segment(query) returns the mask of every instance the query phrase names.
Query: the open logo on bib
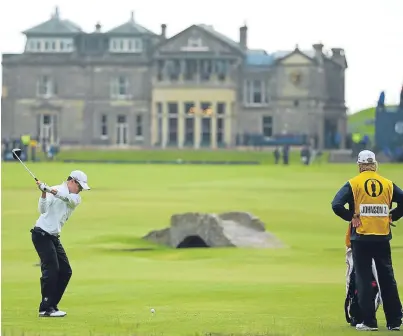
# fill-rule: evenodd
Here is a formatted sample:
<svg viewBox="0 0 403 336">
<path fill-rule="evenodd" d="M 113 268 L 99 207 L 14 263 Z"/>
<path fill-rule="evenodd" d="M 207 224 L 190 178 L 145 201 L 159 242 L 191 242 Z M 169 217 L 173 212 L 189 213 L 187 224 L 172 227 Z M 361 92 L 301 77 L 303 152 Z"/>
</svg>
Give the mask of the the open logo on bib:
<svg viewBox="0 0 403 336">
<path fill-rule="evenodd" d="M 389 208 L 387 205 L 383 204 L 361 204 L 360 207 L 360 216 L 367 216 L 384 217 L 389 215 Z"/>
</svg>

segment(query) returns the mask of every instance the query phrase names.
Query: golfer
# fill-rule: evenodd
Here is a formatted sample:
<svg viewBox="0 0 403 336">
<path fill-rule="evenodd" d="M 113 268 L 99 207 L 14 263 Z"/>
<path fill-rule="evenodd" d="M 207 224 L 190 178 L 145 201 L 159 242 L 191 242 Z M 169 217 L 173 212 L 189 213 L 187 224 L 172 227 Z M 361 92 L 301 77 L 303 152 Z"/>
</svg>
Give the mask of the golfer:
<svg viewBox="0 0 403 336">
<path fill-rule="evenodd" d="M 335 214 L 346 221 L 351 222 L 351 242 L 353 261 L 356 274 L 356 284 L 358 292 L 358 301 L 363 320 L 355 326 L 357 330 L 374 331 L 378 330 L 378 326 L 372 292 L 372 258 L 375 262 L 388 330 L 399 330 L 402 323 L 402 307 L 396 283 L 392 264 L 390 242 L 392 235 L 390 227 L 391 223 L 403 217 L 403 191 L 392 182 L 377 173 L 378 166 L 374 153 L 365 149 L 358 154 L 358 162 L 359 174 L 348 181 L 338 192 L 332 202 L 332 208 Z M 392 202 L 397 203 L 397 207 L 391 211 Z M 349 203 L 349 209 L 345 208 L 345 203 Z"/>
<path fill-rule="evenodd" d="M 35 226 L 31 231 L 33 244 L 37 252 L 41 262 L 41 270 L 42 276 L 40 279 L 41 286 L 42 300 L 39 306 L 39 317 L 64 317 L 66 313 L 58 309 L 58 305 L 63 295 L 72 275 L 72 271 L 65 251 L 59 239 L 60 232 L 63 226 L 74 210 L 81 202 L 81 198 L 79 194 L 82 190 L 89 190 L 90 188 L 87 183 L 87 177 L 85 173 L 78 170 L 71 172 L 68 178 L 63 184 L 51 187 L 39 181 L 37 182 L 38 186 L 42 193 L 39 199 L 38 209 L 40 214 Z"/>
</svg>

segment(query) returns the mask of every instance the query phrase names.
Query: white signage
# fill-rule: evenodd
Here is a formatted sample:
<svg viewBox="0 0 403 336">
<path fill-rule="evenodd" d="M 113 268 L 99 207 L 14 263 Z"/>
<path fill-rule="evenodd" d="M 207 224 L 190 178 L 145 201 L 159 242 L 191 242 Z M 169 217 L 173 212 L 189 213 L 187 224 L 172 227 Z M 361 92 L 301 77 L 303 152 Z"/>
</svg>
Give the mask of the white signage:
<svg viewBox="0 0 403 336">
<path fill-rule="evenodd" d="M 396 123 L 395 126 L 395 132 L 399 134 L 403 134 L 403 121 L 400 121 Z"/>
</svg>

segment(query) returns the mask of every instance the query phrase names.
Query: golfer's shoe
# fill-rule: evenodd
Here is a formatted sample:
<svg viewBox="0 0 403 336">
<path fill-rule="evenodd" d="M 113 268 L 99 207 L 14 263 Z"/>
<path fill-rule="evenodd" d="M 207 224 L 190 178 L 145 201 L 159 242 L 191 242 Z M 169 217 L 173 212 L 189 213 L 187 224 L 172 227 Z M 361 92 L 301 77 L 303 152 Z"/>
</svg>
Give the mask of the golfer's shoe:
<svg viewBox="0 0 403 336">
<path fill-rule="evenodd" d="M 391 331 L 400 331 L 400 328 L 402 327 L 398 326 L 388 326 L 388 330 Z"/>
<path fill-rule="evenodd" d="M 51 309 L 50 310 L 44 311 L 39 312 L 39 317 L 62 317 L 66 316 L 67 313 L 59 310 Z"/>
<path fill-rule="evenodd" d="M 361 323 L 356 325 L 356 330 L 363 331 L 378 331 L 378 327 L 372 327 L 368 326 L 363 323 Z"/>
</svg>

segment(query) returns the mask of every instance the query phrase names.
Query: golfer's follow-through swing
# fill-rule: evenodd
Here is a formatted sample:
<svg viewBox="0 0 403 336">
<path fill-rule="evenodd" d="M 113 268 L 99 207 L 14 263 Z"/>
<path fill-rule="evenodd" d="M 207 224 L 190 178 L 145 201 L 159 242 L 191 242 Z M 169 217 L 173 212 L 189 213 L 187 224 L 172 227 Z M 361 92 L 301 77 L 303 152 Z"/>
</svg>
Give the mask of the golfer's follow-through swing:
<svg viewBox="0 0 403 336">
<path fill-rule="evenodd" d="M 392 182 L 377 173 L 378 166 L 373 152 L 365 150 L 358 154 L 358 162 L 359 174 L 348 181 L 338 192 L 332 202 L 332 208 L 336 215 L 351 223 L 350 230 L 350 236 L 353 261 L 360 314 L 359 315 L 360 321 L 355 325 L 357 330 L 368 331 L 374 331 L 378 330 L 376 315 L 377 306 L 374 302 L 374 296 L 372 264 L 374 260 L 380 288 L 380 292 L 388 330 L 399 331 L 402 323 L 402 307 L 394 274 L 392 263 L 390 241 L 392 237 L 391 224 L 403 217 L 403 191 Z M 391 210 L 392 203 L 397 203 L 397 207 Z M 349 209 L 345 208 L 345 203 L 349 204 Z"/>
<path fill-rule="evenodd" d="M 86 174 L 78 170 L 72 171 L 65 182 L 60 185 L 50 187 L 37 179 L 34 175 L 18 157 L 22 150 L 14 149 L 13 154 L 14 158 L 18 160 L 30 174 L 34 179 L 38 187 L 42 193 L 39 199 L 38 209 L 40 214 L 33 229 L 31 229 L 32 241 L 40 259 L 42 275 L 40 281 L 42 298 L 39 308 L 39 317 L 64 317 L 66 313 L 58 309 L 58 305 L 63 295 L 71 277 L 72 271 L 65 251 L 59 239 L 59 235 L 63 226 L 71 215 L 74 210 L 81 202 L 81 198 L 79 194 L 82 190 L 89 190 Z"/>
</svg>

